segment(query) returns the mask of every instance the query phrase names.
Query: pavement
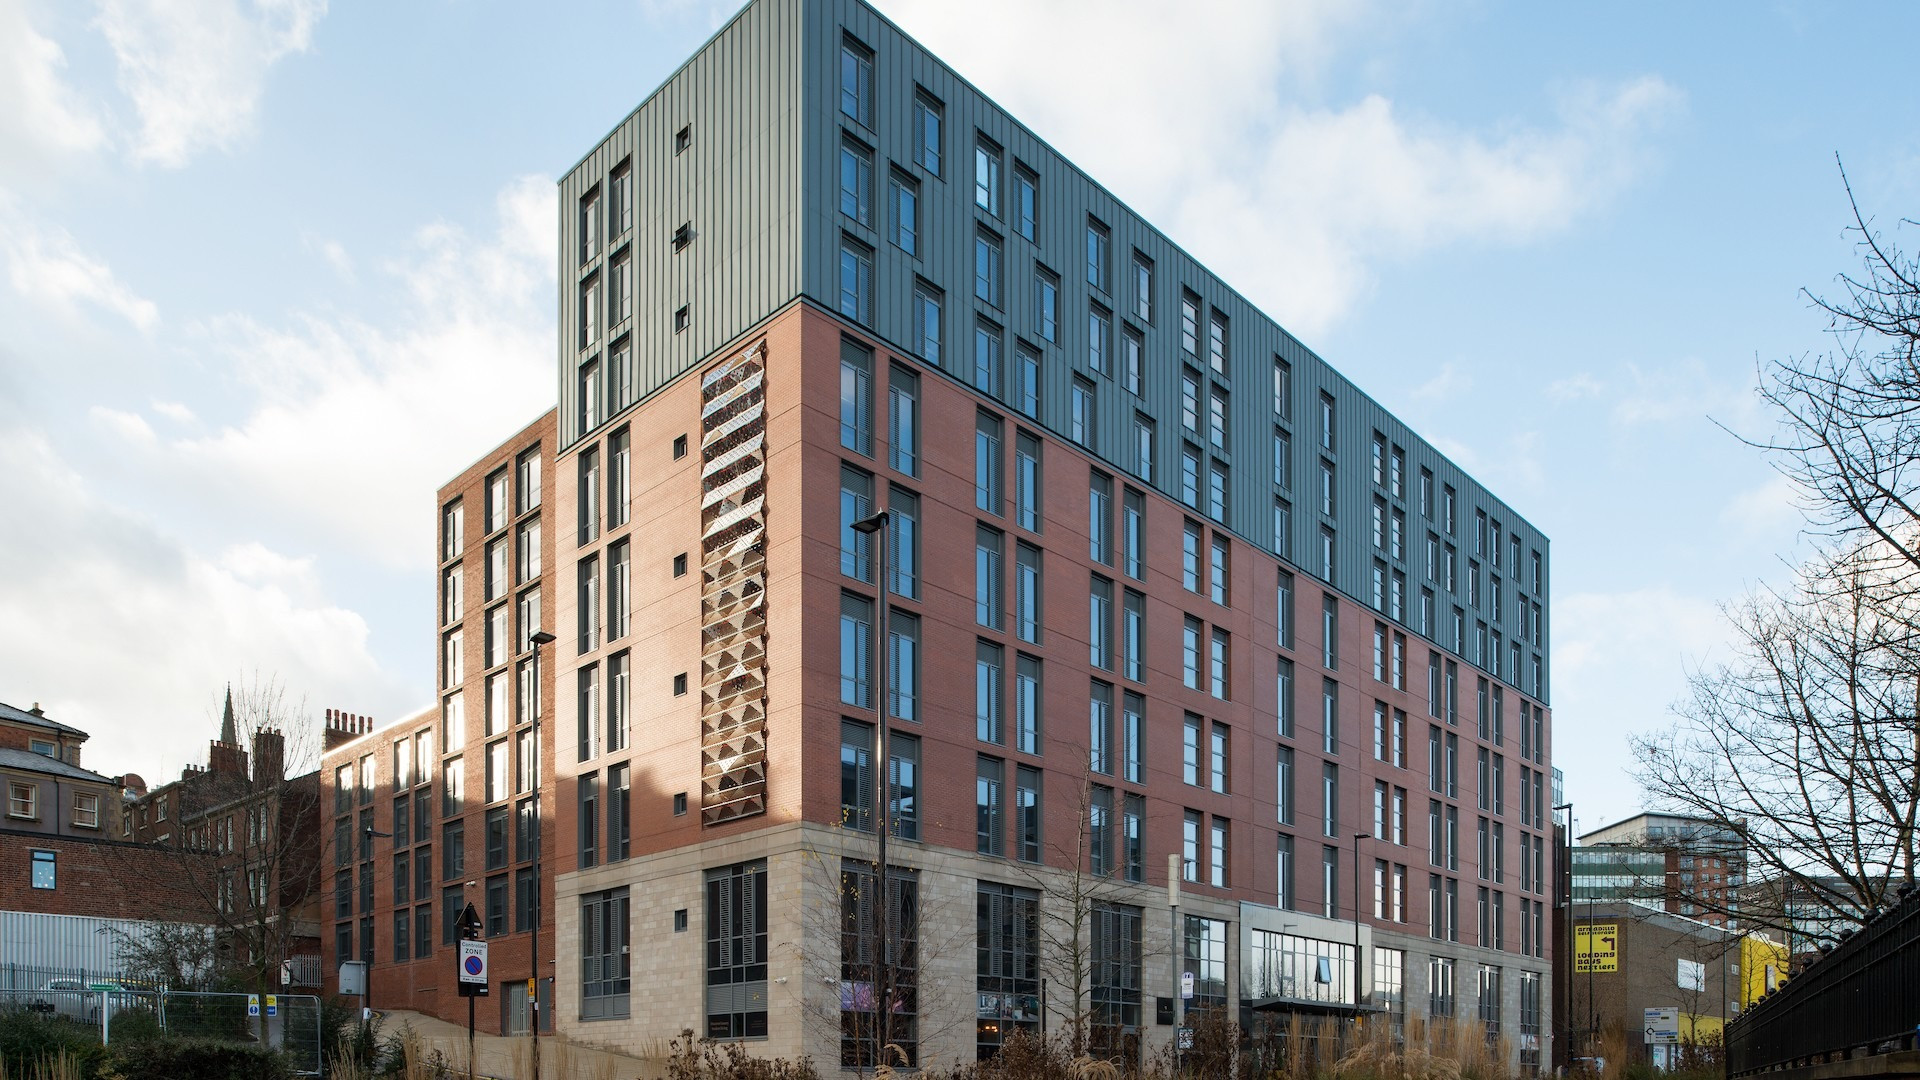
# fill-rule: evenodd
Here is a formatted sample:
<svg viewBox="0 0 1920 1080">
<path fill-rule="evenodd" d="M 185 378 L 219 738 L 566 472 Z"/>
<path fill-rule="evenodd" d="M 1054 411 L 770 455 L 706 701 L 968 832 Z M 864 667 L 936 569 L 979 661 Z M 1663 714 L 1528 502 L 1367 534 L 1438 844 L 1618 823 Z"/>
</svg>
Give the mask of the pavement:
<svg viewBox="0 0 1920 1080">
<path fill-rule="evenodd" d="M 543 1034 L 540 1041 L 541 1065 L 538 1079 L 531 1072 L 531 1037 L 490 1035 L 483 1032 L 474 1035 L 474 1077 L 489 1080 L 656 1080 L 664 1076 L 664 1063 L 574 1043 L 557 1034 Z M 391 1036 L 409 1024 L 426 1052 L 438 1050 L 464 1074 L 468 1056 L 466 1027 L 423 1014 L 401 1010 L 383 1010 L 382 1038 Z"/>
</svg>

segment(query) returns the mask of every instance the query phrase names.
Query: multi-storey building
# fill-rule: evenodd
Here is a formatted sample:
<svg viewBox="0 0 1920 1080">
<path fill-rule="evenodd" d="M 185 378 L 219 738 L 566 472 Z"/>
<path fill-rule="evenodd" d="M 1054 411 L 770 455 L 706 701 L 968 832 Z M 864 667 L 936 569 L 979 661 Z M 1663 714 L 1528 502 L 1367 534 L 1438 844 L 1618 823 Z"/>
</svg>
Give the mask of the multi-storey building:
<svg viewBox="0 0 1920 1080">
<path fill-rule="evenodd" d="M 174 852 L 171 873 L 177 889 L 191 901 L 181 906 L 178 918 L 208 924 L 222 943 L 228 973 L 258 985 L 310 988 L 319 986 L 320 958 L 319 928 L 320 780 L 311 758 L 291 762 L 285 733 L 262 716 L 242 735 L 229 688 L 218 736 L 209 743 L 206 766 L 186 765 L 178 780 L 148 790 L 138 777 L 126 776 L 124 796 L 117 809 L 121 838 Z"/>
<path fill-rule="evenodd" d="M 1575 901 L 1611 897 L 1655 900 L 1667 911 L 1723 927 L 1737 924 L 1747 865 L 1745 842 L 1735 830 L 1685 815 L 1643 813 L 1582 835 L 1582 846 L 1572 850 Z"/>
<path fill-rule="evenodd" d="M 477 1022 L 486 1032 L 525 1032 L 531 1023 L 527 979 L 542 978 L 542 1001 L 550 1001 L 553 942 L 552 882 L 535 871 L 545 822 L 555 821 L 554 732 L 550 719 L 537 741 L 534 719 L 554 680 L 533 651 L 554 552 L 544 480 L 553 474 L 555 417 L 552 409 L 438 490 L 436 649 L 439 692 L 434 707 L 379 729 L 362 717 L 330 713 L 322 770 L 327 836 L 323 863 L 333 882 L 325 944 L 328 987 L 335 987 L 341 959 L 366 961 L 372 1004 L 465 1019 L 454 978 L 459 916 L 470 902 L 482 920 L 495 981 Z"/>
<path fill-rule="evenodd" d="M 560 1027 L 603 1046 L 654 1044 L 684 1029 L 849 1066 L 870 1060 L 875 971 L 863 928 L 889 913 L 892 1040 L 926 1063 L 991 1053 L 1010 1028 L 1039 1026 L 1044 979 L 1052 1028 L 1085 1019 L 1100 1050 L 1140 1055 L 1171 1040 L 1183 1008 L 1224 1005 L 1255 1029 L 1298 1013 L 1479 1022 L 1537 1064 L 1548 1043 L 1548 540 L 1194 259 L 860 0 L 756 0 L 561 179 L 559 398 L 551 511 L 554 818 L 555 1012 Z M 874 903 L 875 722 L 888 723 L 889 904 Z M 442 605 L 477 593 L 472 573 L 443 579 Z M 872 535 L 852 527 L 883 509 L 890 519 Z"/>
</svg>

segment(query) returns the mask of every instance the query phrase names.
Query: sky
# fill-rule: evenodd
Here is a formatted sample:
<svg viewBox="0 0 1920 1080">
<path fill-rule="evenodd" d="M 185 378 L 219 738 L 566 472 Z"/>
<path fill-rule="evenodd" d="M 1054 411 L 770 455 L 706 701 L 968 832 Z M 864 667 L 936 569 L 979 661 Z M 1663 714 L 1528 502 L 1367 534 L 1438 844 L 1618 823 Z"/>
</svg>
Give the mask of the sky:
<svg viewBox="0 0 1920 1080">
<path fill-rule="evenodd" d="M 0 0 L 0 699 L 91 731 L 87 766 L 163 779 L 204 758 L 226 682 L 276 680 L 296 700 L 392 720 L 430 703 L 434 652 L 432 544 L 435 489 L 554 401 L 555 180 L 730 16 L 736 4 L 683 0 L 527 5 L 454 0 L 328 5 L 327 0 Z M 1551 537 L 1555 753 L 1583 832 L 1638 810 L 1628 737 L 1664 726 L 1689 674 L 1729 656 L 1719 605 L 1784 575 L 1804 543 L 1791 489 L 1727 430 L 1764 437 L 1773 421 L 1752 396 L 1758 365 L 1830 347 L 1808 297 L 1857 264 L 1836 157 L 1881 225 L 1920 213 L 1920 103 L 1909 76 L 1920 6 L 1730 3 L 1577 5 L 1274 0 L 883 0 L 879 8 L 1447 453 Z"/>
</svg>

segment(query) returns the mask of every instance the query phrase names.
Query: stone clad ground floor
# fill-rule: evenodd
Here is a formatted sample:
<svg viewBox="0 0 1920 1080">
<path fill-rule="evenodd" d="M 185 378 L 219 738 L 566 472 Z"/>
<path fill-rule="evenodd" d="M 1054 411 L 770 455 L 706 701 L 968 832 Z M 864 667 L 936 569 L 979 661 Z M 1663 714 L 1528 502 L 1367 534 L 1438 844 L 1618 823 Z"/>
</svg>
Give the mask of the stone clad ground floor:
<svg viewBox="0 0 1920 1080">
<path fill-rule="evenodd" d="M 924 1066 L 974 1059 L 1015 1026 L 1062 1031 L 1077 1011 L 1120 1051 L 1151 1057 L 1173 1039 L 1183 971 L 1195 976 L 1187 1006 L 1228 1005 L 1248 1027 L 1284 1022 L 1291 1013 L 1340 1016 L 1352 1011 L 1354 923 L 1257 904 L 1227 902 L 1183 889 L 1177 914 L 1164 885 L 1136 884 L 901 841 L 889 847 L 897 883 L 891 919 L 914 930 L 894 962 L 897 1041 L 910 1043 Z M 873 991 L 867 966 L 872 840 L 864 833 L 809 824 L 785 824 L 729 839 L 563 874 L 555 881 L 558 954 L 554 959 L 556 1027 L 572 1039 L 625 1053 L 656 1054 L 683 1031 L 743 1041 L 759 1057 L 810 1057 L 823 1069 L 865 1063 L 869 1043 L 851 1017 L 871 1016 Z M 1409 1020 L 1490 1026 L 1508 1046 L 1509 1066 L 1522 1072 L 1551 1057 L 1549 1016 L 1552 990 L 1544 959 L 1361 926 L 1363 1009 L 1386 1013 L 1397 1029 Z"/>
</svg>

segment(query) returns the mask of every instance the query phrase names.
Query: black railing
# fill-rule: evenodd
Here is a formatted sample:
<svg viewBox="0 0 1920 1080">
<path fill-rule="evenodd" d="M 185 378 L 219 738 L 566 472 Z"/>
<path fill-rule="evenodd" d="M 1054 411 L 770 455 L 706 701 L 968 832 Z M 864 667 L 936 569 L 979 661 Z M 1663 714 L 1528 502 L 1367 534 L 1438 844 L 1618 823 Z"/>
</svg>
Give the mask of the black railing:
<svg viewBox="0 0 1920 1080">
<path fill-rule="evenodd" d="M 1903 885 L 1899 903 L 1879 913 L 1781 986 L 1744 1011 L 1726 1028 L 1727 1073 L 1731 1077 L 1913 1048 L 1920 1025 L 1920 891 Z"/>
</svg>

